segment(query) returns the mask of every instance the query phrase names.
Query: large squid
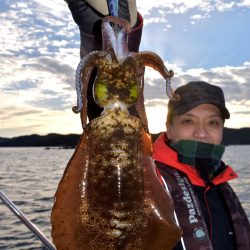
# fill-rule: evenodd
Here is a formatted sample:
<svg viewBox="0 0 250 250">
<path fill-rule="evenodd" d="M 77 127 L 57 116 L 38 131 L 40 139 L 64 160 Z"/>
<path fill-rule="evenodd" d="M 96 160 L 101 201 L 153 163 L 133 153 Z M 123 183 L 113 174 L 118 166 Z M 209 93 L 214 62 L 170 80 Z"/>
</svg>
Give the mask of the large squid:
<svg viewBox="0 0 250 250">
<path fill-rule="evenodd" d="M 104 18 L 102 23 L 103 41 L 102 51 L 95 51 L 90 53 L 80 61 L 76 74 L 76 87 L 78 95 L 77 106 L 73 107 L 73 112 L 80 113 L 84 131 L 56 191 L 55 200 L 51 216 L 53 242 L 58 250 L 68 249 L 72 250 L 89 249 L 99 250 L 126 249 L 146 249 L 151 250 L 172 249 L 176 243 L 180 239 L 181 231 L 174 221 L 172 201 L 170 197 L 160 184 L 155 173 L 155 167 L 151 157 L 152 149 L 152 143 L 150 135 L 148 134 L 147 121 L 144 110 L 143 99 L 143 66 L 149 66 L 160 72 L 166 81 L 168 96 L 173 99 L 177 98 L 171 89 L 170 82 L 173 72 L 166 69 L 160 57 L 151 52 L 144 52 L 132 53 L 128 51 L 127 40 L 129 25 L 126 21 L 118 17 L 109 16 Z M 87 124 L 87 90 L 90 75 L 94 67 L 99 68 L 93 88 L 93 93 L 96 101 L 104 110 L 101 116 L 93 120 Z M 130 115 L 127 108 L 135 104 L 140 118 Z"/>
</svg>

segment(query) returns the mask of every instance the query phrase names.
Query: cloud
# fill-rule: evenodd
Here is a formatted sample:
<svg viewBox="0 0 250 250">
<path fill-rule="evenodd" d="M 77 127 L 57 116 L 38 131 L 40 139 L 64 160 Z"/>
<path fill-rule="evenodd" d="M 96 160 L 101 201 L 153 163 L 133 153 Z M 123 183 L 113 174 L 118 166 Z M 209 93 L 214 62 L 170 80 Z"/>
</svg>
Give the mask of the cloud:
<svg viewBox="0 0 250 250">
<path fill-rule="evenodd" d="M 31 125 L 27 125 L 23 126 L 19 125 L 20 126 L 15 126 L 11 127 L 11 126 L 7 128 L 0 128 L 0 137 L 8 138 L 12 138 L 14 134 L 15 136 L 24 135 L 28 135 L 36 133 L 39 134 L 40 130 L 42 126 L 41 124 L 33 124 Z"/>
<path fill-rule="evenodd" d="M 224 92 L 227 102 L 236 105 L 242 105 L 247 107 L 250 111 L 250 70 L 250 66 L 249 62 L 245 62 L 243 65 L 236 67 L 231 66 L 219 67 L 208 69 L 191 69 L 184 71 L 180 69 L 177 70 L 173 79 L 172 80 L 172 85 L 173 89 L 190 81 L 196 81 L 200 80 L 208 82 L 216 85 L 222 88 Z M 159 76 L 153 75 L 152 70 L 147 70 L 146 73 L 145 82 L 146 86 L 145 87 L 146 104 L 149 108 L 149 106 L 162 105 L 162 106 L 166 105 L 168 99 L 165 93 L 165 84 L 163 79 Z M 237 114 L 241 113 L 239 110 Z M 244 110 L 242 113 L 246 114 Z"/>
<path fill-rule="evenodd" d="M 192 25 L 196 24 L 197 22 L 208 18 L 211 16 L 207 13 L 203 13 L 205 14 L 195 14 L 190 16 L 191 21 L 190 21 Z"/>
<path fill-rule="evenodd" d="M 6 91 L 11 92 L 15 92 L 21 90 L 28 90 L 33 89 L 37 87 L 37 83 L 36 83 L 32 81 L 26 80 L 28 81 L 22 81 L 16 82 L 10 85 L 11 86 L 7 86 L 3 89 Z"/>
<path fill-rule="evenodd" d="M 42 111 L 40 110 L 23 110 L 15 111 L 16 109 L 16 107 L 11 107 L 10 112 L 6 113 L 8 112 L 1 111 L 0 116 L 1 114 L 1 120 L 3 121 L 8 120 L 14 117 L 19 117 L 17 116 L 23 117 L 29 115 L 35 115 L 42 114 Z M 6 115 L 3 115 L 4 114 Z"/>
<path fill-rule="evenodd" d="M 239 114 L 246 115 L 250 115 L 250 111 L 235 111 L 234 114 Z"/>
<path fill-rule="evenodd" d="M 44 97 L 44 96 L 40 99 L 29 101 L 26 103 L 34 107 L 40 108 L 44 108 L 48 110 L 65 110 L 65 108 L 70 108 L 71 106 L 67 99 L 62 96 L 50 97 Z"/>
<path fill-rule="evenodd" d="M 5 12 L 0 13 L 1 31 L 2 31 L 0 35 L 2 40 L 0 49 L 1 55 L 11 55 L 15 56 L 22 55 L 34 56 L 43 55 L 53 55 L 58 52 L 63 48 L 75 46 L 75 48 L 79 48 L 79 36 L 77 27 L 73 21 L 65 2 L 59 0 L 48 3 L 48 1 L 22 1 L 22 0 L 17 3 L 13 1 L 9 1 L 9 5 L 6 5 Z"/>
<path fill-rule="evenodd" d="M 250 9 L 243 9 L 237 10 L 237 8 L 224 12 L 209 13 L 194 10 L 183 13 L 185 14 L 178 15 L 171 13 L 167 13 L 166 7 L 161 10 L 166 13 L 162 15 L 167 19 L 167 22 L 149 23 L 144 27 L 140 49 L 153 51 L 172 64 L 177 64 L 186 70 L 190 68 L 210 68 L 218 66 L 231 65 L 235 66 L 240 65 L 244 62 L 249 60 L 250 56 L 249 52 L 250 26 L 247 25 L 250 15 Z M 162 18 L 155 6 L 148 15 L 144 16 L 144 21 L 151 17 L 157 17 Z"/>
<path fill-rule="evenodd" d="M 2 107 L 0 113 L 1 126 L 0 135 L 58 132 L 67 133 L 75 130 L 81 131 L 79 118 L 72 113 L 71 108 L 76 102 L 76 94 L 74 84 L 75 70 L 79 61 L 79 31 L 71 16 L 66 3 L 61 0 L 37 0 L 27 1 L 3 0 L 0 4 L 0 20 L 1 24 L 0 39 L 0 94 Z M 202 79 L 220 86 L 224 89 L 228 104 L 232 113 L 243 119 L 247 116 L 250 105 L 249 101 L 250 97 L 249 82 L 250 78 L 249 45 L 249 27 L 248 25 L 250 1 L 212 1 L 190 0 L 186 1 L 176 0 L 161 0 L 153 1 L 137 0 L 138 8 L 144 16 L 144 28 L 141 46 L 141 50 L 151 50 L 161 55 L 168 68 L 175 70 L 175 75 L 172 82 L 173 89 L 180 85 L 195 79 Z M 156 114 L 155 110 L 161 107 L 161 111 L 165 112 L 168 99 L 165 93 L 165 82 L 158 73 L 148 70 L 145 79 L 145 104 L 152 114 Z"/>
<path fill-rule="evenodd" d="M 139 11 L 144 15 L 149 15 L 150 13 L 154 8 L 165 9 L 166 13 L 183 14 L 189 11 L 194 10 L 208 13 L 209 12 L 222 12 L 229 11 L 235 8 L 249 8 L 250 4 L 249 0 L 245 0 L 233 1 L 229 2 L 226 0 L 220 0 L 216 1 L 212 0 L 205 0 L 207 1 L 201 0 L 169 0 L 167 1 L 163 0 L 151 1 L 137 0 L 137 6 Z"/>
<path fill-rule="evenodd" d="M 238 1 L 240 2 L 236 1 L 238 2 L 237 5 L 237 6 L 242 7 L 246 7 L 250 8 L 250 1 L 248 0 L 241 0 L 243 1 Z"/>
<path fill-rule="evenodd" d="M 69 85 L 73 85 L 73 77 L 75 70 L 73 67 L 68 64 L 68 62 L 62 61 L 52 57 L 37 57 L 36 59 L 32 60 L 27 60 L 31 62 L 27 63 L 23 63 L 22 68 L 27 69 L 31 69 L 35 71 L 37 75 L 41 75 L 42 72 L 48 75 L 51 73 L 51 75 L 55 75 L 63 80 L 63 82 L 67 82 Z"/>
<path fill-rule="evenodd" d="M 175 74 L 172 80 L 172 88 L 175 89 L 179 86 L 185 84 L 190 81 L 202 80 L 217 85 L 223 89 L 226 101 L 226 105 L 231 114 L 231 119 L 226 121 L 226 126 L 232 128 L 249 127 L 250 103 L 250 63 L 246 62 L 239 66 L 227 66 L 208 69 L 199 68 L 186 70 L 176 67 L 165 62 L 165 65 L 169 65 L 169 68 L 174 70 Z M 156 133 L 165 129 L 165 122 L 167 111 L 167 104 L 169 100 L 165 92 L 165 87 L 164 80 L 158 75 L 154 73 L 152 69 L 147 69 L 146 72 L 144 94 L 145 92 L 145 104 L 148 114 L 153 120 L 149 119 L 150 123 L 150 131 Z M 157 119 L 157 124 L 153 123 Z"/>
</svg>

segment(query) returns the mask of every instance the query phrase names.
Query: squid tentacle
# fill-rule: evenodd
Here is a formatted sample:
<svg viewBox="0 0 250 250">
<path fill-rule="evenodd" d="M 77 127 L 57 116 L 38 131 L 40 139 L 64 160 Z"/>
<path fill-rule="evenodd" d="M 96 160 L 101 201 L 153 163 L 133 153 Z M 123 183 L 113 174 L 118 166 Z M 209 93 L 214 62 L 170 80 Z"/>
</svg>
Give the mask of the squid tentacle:
<svg viewBox="0 0 250 250">
<path fill-rule="evenodd" d="M 78 65 L 76 72 L 75 79 L 75 83 L 77 94 L 77 106 L 74 106 L 72 109 L 74 113 L 78 113 L 82 111 L 81 118 L 83 129 L 86 125 L 87 121 L 87 113 L 85 116 L 85 114 L 87 107 L 87 95 L 88 83 L 92 72 L 95 66 L 98 66 L 98 60 L 100 56 L 101 52 L 95 51 L 90 53 L 82 59 L 81 60 Z"/>
<path fill-rule="evenodd" d="M 143 66 L 147 66 L 152 68 L 157 71 L 162 75 L 166 82 L 166 93 L 169 98 L 174 101 L 175 101 L 179 100 L 179 96 L 172 90 L 171 85 L 171 78 L 173 77 L 174 73 L 172 70 L 167 70 L 167 69 L 164 64 L 164 63 L 160 57 L 156 54 L 152 52 L 146 51 L 141 51 L 143 52 L 136 53 L 135 57 L 138 62 L 139 65 Z"/>
<path fill-rule="evenodd" d="M 84 58 L 79 62 L 79 63 L 77 67 L 76 73 L 75 76 L 75 86 L 77 94 L 77 106 L 74 106 L 72 109 L 74 113 L 79 113 L 81 110 L 83 106 L 83 104 L 81 94 L 81 89 L 82 85 L 81 80 L 81 73 L 83 65 L 85 61 Z"/>
</svg>

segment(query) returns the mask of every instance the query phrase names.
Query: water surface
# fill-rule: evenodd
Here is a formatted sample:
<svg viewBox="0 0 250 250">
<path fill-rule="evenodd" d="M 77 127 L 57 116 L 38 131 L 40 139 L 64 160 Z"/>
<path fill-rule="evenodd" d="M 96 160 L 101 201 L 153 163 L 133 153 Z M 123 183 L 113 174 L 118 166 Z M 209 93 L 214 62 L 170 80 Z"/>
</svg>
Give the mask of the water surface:
<svg viewBox="0 0 250 250">
<path fill-rule="evenodd" d="M 0 188 L 37 227 L 51 240 L 50 231 L 51 231 L 50 222 L 50 215 L 53 204 L 53 197 L 59 181 L 68 162 L 74 151 L 73 149 L 54 149 L 46 150 L 43 148 L 0 148 Z M 40 242 L 10 211 L 5 205 L 0 202 L 0 249 L 13 249 L 18 250 L 45 249 Z M 241 177 L 231 182 L 245 209 L 250 219 L 250 203 L 249 199 L 250 169 L 249 165 L 250 159 L 250 146 L 229 146 L 226 150 L 223 158 L 225 162 L 232 166 Z"/>
</svg>

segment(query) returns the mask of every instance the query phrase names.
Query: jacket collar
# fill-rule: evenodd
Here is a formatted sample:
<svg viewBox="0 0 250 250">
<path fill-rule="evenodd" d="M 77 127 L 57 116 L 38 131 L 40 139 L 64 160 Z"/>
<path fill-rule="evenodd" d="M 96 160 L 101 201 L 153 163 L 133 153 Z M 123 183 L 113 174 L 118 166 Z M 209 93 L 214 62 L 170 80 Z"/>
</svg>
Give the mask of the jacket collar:
<svg viewBox="0 0 250 250">
<path fill-rule="evenodd" d="M 154 147 L 153 154 L 153 159 L 162 163 L 166 164 L 166 165 L 182 172 L 186 174 L 190 180 L 193 185 L 202 186 L 206 186 L 205 182 L 200 177 L 195 169 L 189 165 L 179 162 L 177 153 L 172 149 L 165 143 L 168 139 L 165 133 L 162 133 L 157 139 L 154 144 L 153 147 Z M 229 181 L 238 177 L 237 173 L 229 166 L 227 166 L 227 167 L 224 171 L 214 178 L 212 182 L 214 185 L 218 185 L 225 182 Z"/>
</svg>

